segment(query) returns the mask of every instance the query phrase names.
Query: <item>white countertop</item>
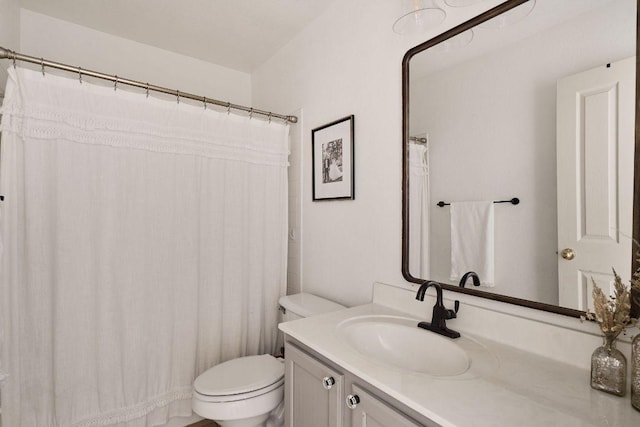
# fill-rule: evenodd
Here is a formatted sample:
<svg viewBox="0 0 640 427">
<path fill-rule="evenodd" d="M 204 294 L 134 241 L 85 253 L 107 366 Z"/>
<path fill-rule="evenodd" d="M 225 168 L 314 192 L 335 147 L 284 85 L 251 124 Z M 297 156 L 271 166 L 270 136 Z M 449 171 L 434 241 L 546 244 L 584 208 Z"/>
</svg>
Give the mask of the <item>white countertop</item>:
<svg viewBox="0 0 640 427">
<path fill-rule="evenodd" d="M 594 390 L 590 386 L 590 371 L 582 369 L 467 334 L 461 329 L 462 336 L 481 343 L 493 357 L 496 363 L 491 368 L 478 374 L 455 377 L 437 377 L 406 371 L 370 360 L 348 345 L 336 329 L 339 323 L 356 316 L 379 315 L 414 317 L 378 304 L 368 304 L 322 315 L 280 324 L 279 328 L 288 335 L 404 404 L 445 427 L 485 426 L 490 427 L 511 426 L 545 426 L 580 427 L 591 426 L 640 427 L 640 412 L 631 407 L 629 395 L 622 398 Z"/>
</svg>

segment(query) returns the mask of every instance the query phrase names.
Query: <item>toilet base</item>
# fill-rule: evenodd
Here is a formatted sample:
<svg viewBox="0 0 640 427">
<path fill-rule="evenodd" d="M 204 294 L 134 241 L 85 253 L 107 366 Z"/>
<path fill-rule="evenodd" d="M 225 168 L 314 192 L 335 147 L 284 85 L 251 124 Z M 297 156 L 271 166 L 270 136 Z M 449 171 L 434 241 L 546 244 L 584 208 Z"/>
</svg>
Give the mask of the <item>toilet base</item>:
<svg viewBox="0 0 640 427">
<path fill-rule="evenodd" d="M 266 427 L 266 422 L 269 418 L 270 414 L 266 413 L 261 415 L 246 419 L 228 420 L 213 420 L 221 427 Z"/>
<path fill-rule="evenodd" d="M 257 416 L 249 419 L 227 420 L 213 420 L 221 427 L 284 427 L 284 400 L 270 413 Z"/>
<path fill-rule="evenodd" d="M 264 394 L 245 399 L 219 402 L 212 401 L 213 397 L 203 396 L 194 390 L 192 402 L 192 408 L 194 412 L 204 418 L 216 421 L 222 427 L 279 427 L 283 426 L 284 386 L 284 379 L 273 385 L 275 388 Z"/>
</svg>

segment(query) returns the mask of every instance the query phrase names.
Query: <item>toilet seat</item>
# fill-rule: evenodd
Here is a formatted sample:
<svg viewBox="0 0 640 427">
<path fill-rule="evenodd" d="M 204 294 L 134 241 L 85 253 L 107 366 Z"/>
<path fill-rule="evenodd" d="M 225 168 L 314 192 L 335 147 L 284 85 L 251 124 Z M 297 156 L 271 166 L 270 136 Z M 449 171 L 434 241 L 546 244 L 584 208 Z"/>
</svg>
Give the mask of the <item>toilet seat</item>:
<svg viewBox="0 0 640 427">
<path fill-rule="evenodd" d="M 284 400 L 284 362 L 269 355 L 243 357 L 225 362 L 209 369 L 199 376 L 194 383 L 194 388 L 192 400 L 192 408 L 195 413 L 205 418 L 214 420 L 223 425 L 232 420 L 247 422 L 252 426 L 262 425 L 272 411 Z"/>
<path fill-rule="evenodd" d="M 258 355 L 237 358 L 222 363 L 211 368 L 196 378 L 194 385 L 194 391 L 203 401 L 218 402 L 242 400 L 264 394 L 280 386 L 284 381 L 284 365 L 282 361 L 270 355 Z"/>
<path fill-rule="evenodd" d="M 245 393 L 226 395 L 208 395 L 200 393 L 199 391 L 194 389 L 194 397 L 203 402 L 217 402 L 221 403 L 226 402 L 231 402 L 245 400 L 260 396 L 266 394 L 283 386 L 284 382 L 284 376 L 281 379 L 270 385 L 260 389 Z"/>
<path fill-rule="evenodd" d="M 246 420 L 253 419 L 253 424 L 247 424 L 252 426 L 262 425 L 261 422 L 265 420 L 269 417 L 269 413 L 275 409 L 283 402 L 284 396 L 284 380 L 279 385 L 266 392 L 262 390 L 262 394 L 254 396 L 250 398 L 244 398 L 245 395 L 240 395 L 228 396 L 229 399 L 237 399 L 239 400 L 220 401 L 221 396 L 203 396 L 196 392 L 193 393 L 192 404 L 192 408 L 194 412 L 204 418 L 217 421 L 221 425 L 225 425 L 228 420 Z M 258 418 L 263 420 L 259 423 L 254 421 Z"/>
</svg>

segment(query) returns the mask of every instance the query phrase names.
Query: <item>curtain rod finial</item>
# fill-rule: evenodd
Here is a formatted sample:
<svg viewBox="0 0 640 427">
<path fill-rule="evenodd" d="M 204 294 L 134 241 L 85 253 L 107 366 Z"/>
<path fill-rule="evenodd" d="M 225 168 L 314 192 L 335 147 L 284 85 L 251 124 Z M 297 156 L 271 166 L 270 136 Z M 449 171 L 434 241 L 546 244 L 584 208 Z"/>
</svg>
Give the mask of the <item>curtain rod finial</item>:
<svg viewBox="0 0 640 427">
<path fill-rule="evenodd" d="M 10 58 L 12 57 L 14 53 L 11 51 L 2 47 L 0 47 L 0 59 L 5 59 Z"/>
</svg>

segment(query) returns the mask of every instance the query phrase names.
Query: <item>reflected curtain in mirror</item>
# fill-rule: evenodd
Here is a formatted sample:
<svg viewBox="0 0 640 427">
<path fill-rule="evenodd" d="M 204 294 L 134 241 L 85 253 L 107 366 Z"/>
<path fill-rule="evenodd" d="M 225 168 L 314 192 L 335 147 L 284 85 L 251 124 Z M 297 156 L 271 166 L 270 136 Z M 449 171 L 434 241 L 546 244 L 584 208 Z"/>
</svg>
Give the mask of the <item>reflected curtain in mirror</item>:
<svg viewBox="0 0 640 427">
<path fill-rule="evenodd" d="M 409 186 L 411 194 L 410 217 L 410 227 L 412 231 L 410 246 L 420 250 L 411 252 L 410 265 L 410 270 L 417 273 L 419 277 L 429 277 L 430 273 L 429 266 L 429 184 L 428 140 L 425 135 L 422 137 L 413 137 L 409 145 Z"/>
</svg>

